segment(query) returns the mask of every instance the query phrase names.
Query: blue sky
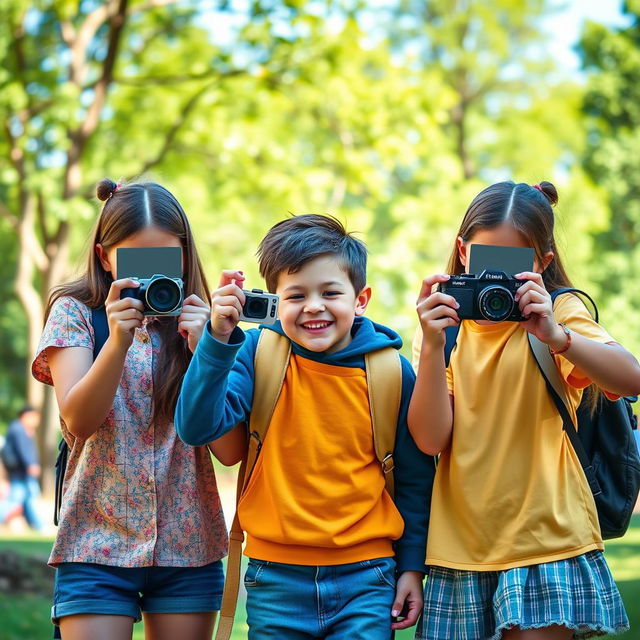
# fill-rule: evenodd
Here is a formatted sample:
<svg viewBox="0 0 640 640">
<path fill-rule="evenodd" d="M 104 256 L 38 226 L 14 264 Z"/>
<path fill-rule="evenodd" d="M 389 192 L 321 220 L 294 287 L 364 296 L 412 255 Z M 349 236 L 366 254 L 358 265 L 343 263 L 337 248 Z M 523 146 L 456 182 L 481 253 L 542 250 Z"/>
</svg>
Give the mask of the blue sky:
<svg viewBox="0 0 640 640">
<path fill-rule="evenodd" d="M 573 49 L 578 41 L 585 21 L 590 20 L 610 26 L 624 26 L 626 21 L 621 11 L 622 0 L 549 0 L 550 6 L 557 8 L 542 20 L 542 26 L 550 35 L 547 51 L 551 52 L 552 56 L 564 71 L 573 72 L 579 69 L 579 58 Z M 237 11 L 225 12 L 211 11 L 209 0 L 200 0 L 203 8 L 201 23 L 210 30 L 215 40 L 222 44 L 230 44 L 233 40 L 233 32 L 245 23 L 249 0 L 231 0 L 229 5 Z M 367 0 L 369 8 L 388 6 L 388 0 Z M 342 23 L 342 17 L 338 16 L 338 29 Z M 286 22 L 282 25 L 286 33 Z M 368 18 L 361 16 L 365 23 Z"/>
<path fill-rule="evenodd" d="M 616 0 L 556 0 L 553 4 L 560 8 L 557 14 L 549 16 L 544 22 L 544 27 L 552 36 L 549 45 L 555 59 L 564 67 L 568 69 L 579 69 L 579 60 L 572 48 L 578 40 L 585 20 L 590 20 L 612 26 L 622 26 L 626 24 L 625 19 L 621 12 L 622 1 Z"/>
</svg>

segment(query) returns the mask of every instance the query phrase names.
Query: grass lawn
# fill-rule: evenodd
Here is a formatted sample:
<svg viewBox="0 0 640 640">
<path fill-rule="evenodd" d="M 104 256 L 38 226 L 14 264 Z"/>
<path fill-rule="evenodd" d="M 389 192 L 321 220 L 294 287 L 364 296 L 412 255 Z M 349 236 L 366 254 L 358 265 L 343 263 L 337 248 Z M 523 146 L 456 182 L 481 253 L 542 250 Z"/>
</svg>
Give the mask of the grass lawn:
<svg viewBox="0 0 640 640">
<path fill-rule="evenodd" d="M 623 539 L 607 542 L 606 556 L 623 597 L 631 623 L 632 631 L 617 637 L 623 640 L 640 640 L 640 549 L 640 514 L 633 517 L 631 528 Z M 22 595 L 18 598 L 0 592 L 0 640 L 44 640 L 52 637 L 52 629 L 49 618 L 50 597 L 35 595 Z M 41 557 L 45 561 L 51 545 L 51 539 L 33 536 L 0 538 L 0 549 L 11 549 L 30 556 Z M 246 638 L 246 625 L 244 621 L 244 600 L 240 600 L 232 640 L 242 640 Z M 142 623 L 134 625 L 134 640 L 144 640 Z M 396 634 L 396 640 L 408 640 L 414 637 L 411 629 Z"/>
</svg>

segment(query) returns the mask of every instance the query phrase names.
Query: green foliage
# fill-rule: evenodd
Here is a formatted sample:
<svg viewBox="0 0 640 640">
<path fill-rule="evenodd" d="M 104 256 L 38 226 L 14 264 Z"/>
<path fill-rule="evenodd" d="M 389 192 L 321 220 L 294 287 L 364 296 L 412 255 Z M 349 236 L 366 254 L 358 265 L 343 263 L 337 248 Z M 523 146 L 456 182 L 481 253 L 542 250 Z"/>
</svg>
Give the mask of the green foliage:
<svg viewBox="0 0 640 640">
<path fill-rule="evenodd" d="M 0 361 L 2 365 L 0 369 L 0 432 L 4 432 L 5 427 L 16 415 L 20 407 L 24 403 L 25 353 L 27 353 L 27 341 L 22 310 L 13 294 L 12 287 L 16 258 L 16 247 L 9 232 L 8 225 L 0 220 L 0 254 L 3 258 L 0 262 L 0 298 L 2 302 L 2 308 L 0 314 L 0 341 Z"/>
<path fill-rule="evenodd" d="M 591 125 L 586 139 L 582 86 L 562 75 L 545 53 L 546 37 L 538 23 L 551 7 L 546 0 L 501 0 L 490 5 L 480 0 L 389 0 L 373 11 L 364 2 L 254 0 L 244 9 L 231 2 L 209 3 L 202 13 L 195 2 L 143 9 L 143 0 L 131 1 L 96 130 L 79 142 L 104 75 L 112 24 L 106 19 L 92 33 L 81 61 L 69 45 L 101 3 L 3 1 L 0 7 L 0 115 L 12 136 L 0 136 L 0 202 L 12 216 L 20 216 L 23 193 L 41 202 L 44 213 L 35 230 L 47 257 L 68 250 L 68 266 L 58 281 L 82 270 L 99 203 L 94 200 L 94 184 L 104 176 L 128 180 L 141 176 L 162 182 L 176 194 L 188 213 L 212 287 L 222 267 L 242 267 L 251 286 L 261 286 L 254 254 L 259 241 L 271 224 L 292 212 L 333 213 L 362 234 L 370 249 L 371 316 L 398 329 L 409 342 L 416 324 L 413 306 L 423 276 L 444 268 L 467 203 L 488 183 L 505 179 L 534 183 L 547 178 L 559 186 L 558 243 L 577 284 L 597 293 L 607 325 L 621 341 L 640 346 L 615 309 L 637 307 L 637 296 L 624 288 L 637 273 L 638 176 L 637 166 L 638 52 L 637 33 L 631 29 L 617 35 L 592 25 L 584 36 L 585 64 L 594 73 L 585 102 Z M 0 324 L 3 363 L 10 364 L 0 375 L 0 413 L 25 391 L 21 376 L 29 356 L 19 304 L 12 302 Z M 18 255 L 8 222 L 0 244 L 8 258 L 0 268 L 8 296 Z M 63 248 L 52 242 L 67 223 L 70 235 Z M 36 288 L 53 284 L 46 271 L 33 276 Z M 77 164 L 78 185 L 71 185 L 69 166 Z M 585 153 L 588 175 L 579 163 Z"/>
<path fill-rule="evenodd" d="M 592 234 L 594 259 L 590 269 L 592 279 L 598 284 L 608 324 L 616 336 L 624 336 L 627 345 L 637 353 L 640 345 L 637 331 L 630 330 L 640 304 L 640 293 L 637 287 L 628 285 L 636 282 L 640 272 L 640 159 L 638 152 L 640 144 L 640 8 L 637 2 L 628 2 L 627 7 L 628 27 L 612 29 L 593 23 L 588 23 L 581 40 L 582 64 L 590 76 L 584 103 L 588 131 L 584 162 L 588 174 L 605 196 L 610 212 L 605 224 Z"/>
</svg>

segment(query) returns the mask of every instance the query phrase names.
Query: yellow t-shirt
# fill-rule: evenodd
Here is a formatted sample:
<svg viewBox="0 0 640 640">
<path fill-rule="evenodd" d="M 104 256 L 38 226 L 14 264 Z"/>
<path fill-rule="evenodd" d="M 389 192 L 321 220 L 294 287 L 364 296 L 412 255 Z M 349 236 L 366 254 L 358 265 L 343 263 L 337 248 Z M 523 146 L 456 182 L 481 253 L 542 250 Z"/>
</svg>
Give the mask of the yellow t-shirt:
<svg viewBox="0 0 640 640">
<path fill-rule="evenodd" d="M 238 509 L 240 521 L 247 534 L 246 555 L 261 560 L 306 565 L 329 565 L 355 562 L 393 555 L 392 541 L 401 537 L 404 527 L 403 519 L 385 488 L 385 482 L 374 447 L 365 370 L 318 363 L 292 353 L 283 386 L 260 455 Z"/>
<path fill-rule="evenodd" d="M 603 547 L 595 504 L 579 461 L 562 426 L 562 422 L 528 345 L 527 332 L 517 323 L 506 322 L 482 326 L 472 321 L 463 321 L 447 372 L 447 385 L 454 398 L 454 420 L 451 443 L 441 454 L 435 478 L 426 560 L 427 564 L 472 571 L 500 570 L 569 558 Z M 573 294 L 558 296 L 554 309 L 554 317 L 577 333 L 601 343 L 615 342 L 592 318 L 582 302 Z M 555 358 L 566 387 L 572 418 L 581 399 L 582 391 L 590 382 L 574 365 L 560 355 Z M 420 348 L 421 334 L 413 345 Z"/>
</svg>

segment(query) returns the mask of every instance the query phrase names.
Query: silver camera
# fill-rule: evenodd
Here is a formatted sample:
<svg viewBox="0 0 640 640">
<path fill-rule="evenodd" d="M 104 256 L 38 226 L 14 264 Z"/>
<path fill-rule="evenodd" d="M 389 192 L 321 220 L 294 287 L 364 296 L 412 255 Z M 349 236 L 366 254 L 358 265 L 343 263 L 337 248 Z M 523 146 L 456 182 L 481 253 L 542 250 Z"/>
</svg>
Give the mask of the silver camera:
<svg viewBox="0 0 640 640">
<path fill-rule="evenodd" d="M 128 297 L 142 301 L 144 306 L 143 312 L 145 316 L 179 316 L 184 302 L 184 287 L 182 277 L 182 249 L 178 247 L 138 247 L 134 248 L 120 248 L 116 249 L 117 278 L 131 278 L 139 282 L 140 286 L 136 288 L 126 288 L 121 291 L 121 299 Z"/>
<path fill-rule="evenodd" d="M 179 278 L 173 278 L 160 274 L 155 274 L 150 278 L 133 278 L 141 284 L 138 288 L 126 288 L 121 290 L 120 298 L 134 298 L 142 301 L 144 306 L 143 312 L 144 316 L 176 316 L 180 315 L 184 300 L 183 281 Z"/>
<path fill-rule="evenodd" d="M 248 322 L 263 324 L 274 324 L 277 319 L 277 314 L 279 298 L 276 294 L 267 293 L 259 289 L 252 289 L 251 291 L 243 290 L 246 299 L 239 319 Z"/>
</svg>

